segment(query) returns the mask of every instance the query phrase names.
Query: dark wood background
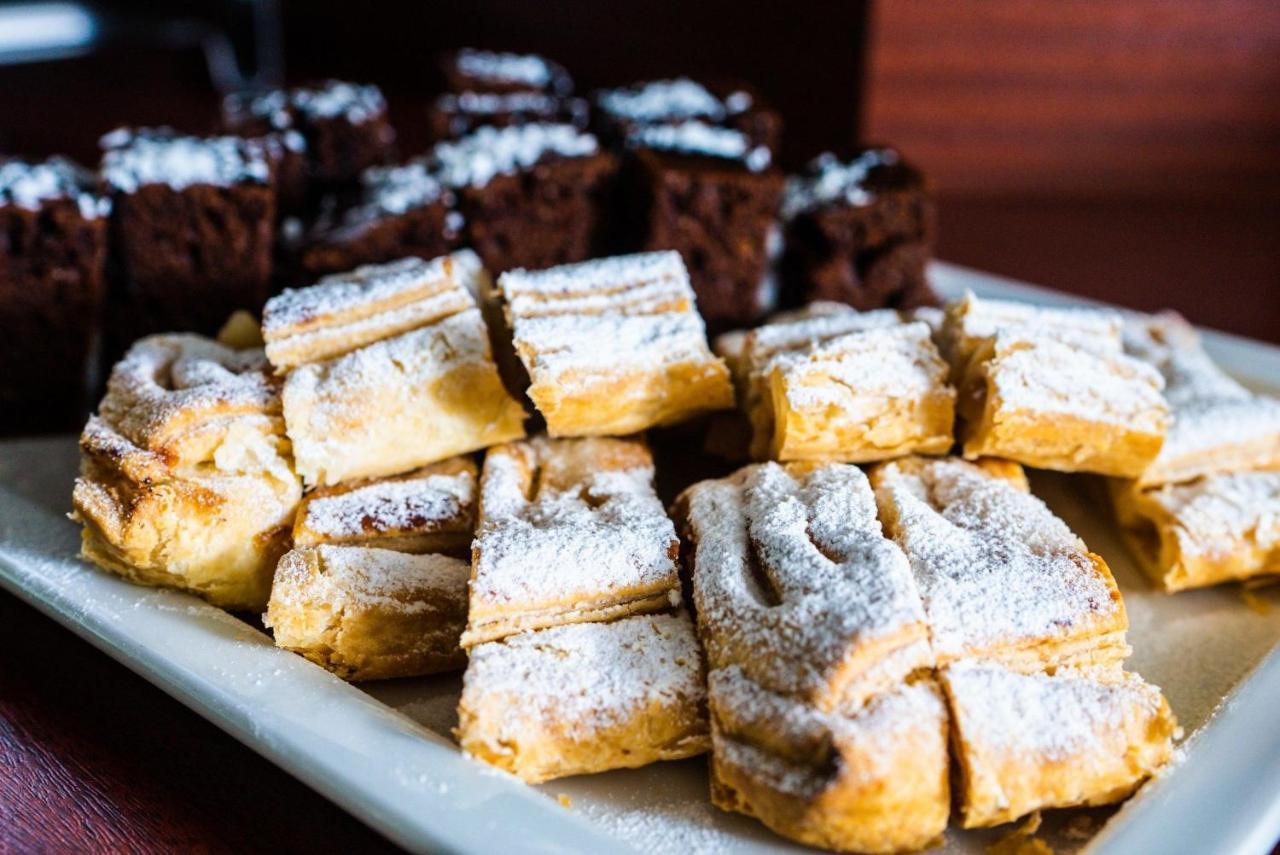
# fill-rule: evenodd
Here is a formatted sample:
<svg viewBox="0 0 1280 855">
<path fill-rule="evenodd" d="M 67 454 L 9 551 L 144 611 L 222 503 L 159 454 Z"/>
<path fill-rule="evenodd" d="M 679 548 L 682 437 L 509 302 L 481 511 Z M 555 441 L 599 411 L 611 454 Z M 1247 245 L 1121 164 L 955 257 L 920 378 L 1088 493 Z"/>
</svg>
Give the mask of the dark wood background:
<svg viewBox="0 0 1280 855">
<path fill-rule="evenodd" d="M 683 72 L 749 80 L 785 110 L 791 162 L 858 136 L 897 143 L 935 177 L 941 198 L 941 257 L 1140 308 L 1173 305 L 1201 323 L 1280 342 L 1280 44 L 1280 5 L 1264 0 L 1159 0 L 1031 2 L 1027 0 L 895 0 L 866 7 L 860 3 L 635 3 L 493 0 L 465 3 L 398 4 L 295 0 L 284 5 L 286 69 L 294 81 L 327 74 L 372 80 L 387 88 L 408 152 L 423 143 L 422 107 L 435 82 L 430 55 L 439 47 L 463 44 L 544 51 L 564 61 L 587 86 Z M 377 836 L 157 690 L 7 594 L 0 599 L 0 851 L 324 851 L 388 849 Z M 163 49 L 142 40 L 122 45 L 106 55 L 64 63 L 0 67 L 0 150 L 38 154 L 62 150 L 89 160 L 97 135 L 118 123 L 170 123 L 197 131 L 211 125 L 217 99 L 198 51 Z"/>
</svg>

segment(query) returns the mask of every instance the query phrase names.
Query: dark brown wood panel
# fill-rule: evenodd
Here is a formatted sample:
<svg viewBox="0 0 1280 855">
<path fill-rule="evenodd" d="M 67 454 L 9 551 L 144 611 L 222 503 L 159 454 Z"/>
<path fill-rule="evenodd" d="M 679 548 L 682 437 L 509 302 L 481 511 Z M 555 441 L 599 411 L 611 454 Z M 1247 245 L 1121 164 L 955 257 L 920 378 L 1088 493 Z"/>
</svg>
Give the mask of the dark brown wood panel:
<svg viewBox="0 0 1280 855">
<path fill-rule="evenodd" d="M 1049 3 L 1032 0 L 955 0 L 947 3 L 896 0 L 874 4 L 871 17 L 866 119 L 867 137 L 895 141 L 930 170 L 944 191 L 960 193 L 1041 193 L 1090 196 L 1135 194 L 1274 197 L 1280 188 L 1280 6 L 1272 0 L 1065 0 Z"/>
</svg>

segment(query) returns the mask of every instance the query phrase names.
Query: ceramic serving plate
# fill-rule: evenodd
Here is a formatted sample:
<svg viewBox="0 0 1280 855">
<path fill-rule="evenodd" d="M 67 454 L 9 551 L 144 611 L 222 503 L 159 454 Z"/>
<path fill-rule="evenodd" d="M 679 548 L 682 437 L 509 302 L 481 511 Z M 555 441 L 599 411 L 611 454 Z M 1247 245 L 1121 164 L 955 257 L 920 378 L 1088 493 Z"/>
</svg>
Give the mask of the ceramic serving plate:
<svg viewBox="0 0 1280 855">
<path fill-rule="evenodd" d="M 73 438 L 0 442 L 0 583 L 394 841 L 411 850 L 473 852 L 767 852 L 802 851 L 747 818 L 719 812 L 709 804 L 704 758 L 560 781 L 533 788 L 463 757 L 449 737 L 461 680 L 455 676 L 350 686 L 301 658 L 277 649 L 260 629 L 188 595 L 130 585 L 77 560 L 78 530 L 65 517 L 78 456 Z M 1121 808 L 1048 812 L 1038 834 L 1058 852 L 1131 853 L 1141 852 L 1266 853 L 1280 834 L 1280 644 L 1280 588 L 1245 593 L 1238 584 L 1169 596 L 1152 591 L 1130 560 L 1086 480 L 1039 473 L 1032 486 L 1110 565 L 1125 597 L 1134 652 L 1127 666 L 1163 688 L 1186 733 L 1174 764 Z M 1207 331 L 1205 345 L 1223 367 L 1251 386 L 1280 394 L 1280 348 Z M 932 270 L 937 289 L 948 298 L 969 288 L 981 295 L 1060 305 L 1083 302 L 1065 295 L 940 263 Z M 950 831 L 938 852 L 980 852 L 1010 830 L 1006 828 L 981 833 Z"/>
</svg>

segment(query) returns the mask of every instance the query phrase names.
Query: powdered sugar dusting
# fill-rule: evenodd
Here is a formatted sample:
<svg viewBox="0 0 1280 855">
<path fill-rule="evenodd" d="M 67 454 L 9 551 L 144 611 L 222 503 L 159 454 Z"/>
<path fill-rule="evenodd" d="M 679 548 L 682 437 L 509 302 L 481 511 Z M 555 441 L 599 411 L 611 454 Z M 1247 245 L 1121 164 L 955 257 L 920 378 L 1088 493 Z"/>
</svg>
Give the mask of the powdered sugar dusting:
<svg viewBox="0 0 1280 855">
<path fill-rule="evenodd" d="M 656 123 L 689 118 L 701 118 L 713 121 L 723 120 L 728 112 L 722 101 L 700 84 L 687 78 L 653 81 L 632 87 L 610 90 L 599 94 L 598 104 L 605 113 L 620 119 L 641 123 Z M 741 106 L 740 99 L 734 106 Z"/>
<path fill-rule="evenodd" d="M 928 614 L 934 648 L 941 661 L 967 656 L 1018 656 L 1027 650 L 1122 633 L 1126 626 L 1123 607 L 1108 572 L 1094 564 L 1081 540 L 1039 499 L 963 460 L 916 458 L 906 463 L 887 463 L 876 472 L 877 494 L 886 528 L 907 554 Z"/>
<path fill-rule="evenodd" d="M 485 187 L 495 176 L 515 174 L 528 169 L 547 158 L 575 158 L 593 155 L 600 150 L 596 137 L 567 124 L 532 123 L 501 128 L 485 126 L 456 141 L 438 143 L 427 156 L 433 172 L 448 188 Z"/>
<path fill-rule="evenodd" d="M 307 86 L 276 90 L 254 95 L 232 95 L 226 101 L 225 111 L 231 114 L 241 112 L 266 121 L 276 130 L 285 130 L 295 127 L 295 114 L 311 119 L 328 119 L 340 117 L 353 124 L 361 124 L 385 115 L 386 109 L 385 99 L 379 88 L 373 85 L 361 85 L 335 80 L 327 80 L 316 86 Z"/>
<path fill-rule="evenodd" d="M 179 135 L 167 129 L 128 130 L 122 128 L 104 136 L 100 143 L 105 150 L 101 166 L 102 177 L 118 192 L 131 193 L 146 185 L 163 184 L 176 191 L 195 185 L 230 186 L 240 184 L 267 185 L 271 177 L 271 168 L 266 149 L 260 142 L 230 136 L 203 138 Z"/>
<path fill-rule="evenodd" d="M 822 153 L 809 164 L 804 174 L 789 179 L 786 186 L 782 206 L 783 219 L 788 219 L 826 205 L 843 204 L 858 207 L 868 205 L 874 197 L 874 192 L 866 185 L 874 170 L 899 164 L 902 160 L 896 150 L 888 148 L 868 148 L 849 161 L 842 161 L 830 152 Z"/>
<path fill-rule="evenodd" d="M 845 684 L 862 678 L 881 656 L 925 638 L 924 613 L 904 553 L 881 533 L 872 492 L 861 470 L 841 463 L 790 471 L 774 462 L 742 469 L 731 478 L 697 484 L 680 498 L 687 511 L 687 533 L 696 547 L 693 580 L 699 625 L 712 669 L 738 665 L 755 681 L 775 691 L 803 695 L 828 708 L 839 699 Z M 924 647 L 919 661 L 903 662 L 899 677 L 930 660 Z"/>
<path fill-rule="evenodd" d="M 716 127 L 703 122 L 690 120 L 676 124 L 643 126 L 628 134 L 627 142 L 629 146 L 739 161 L 751 172 L 759 172 L 768 168 L 771 162 L 771 153 L 766 146 L 752 146 L 745 135 L 733 129 Z"/>
<path fill-rule="evenodd" d="M 443 555 L 412 555 L 391 550 L 326 544 L 313 547 L 318 555 L 322 579 L 311 580 L 301 560 L 291 565 L 289 555 L 282 559 L 280 570 L 292 584 L 278 584 L 272 594 L 273 606 L 301 608 L 317 601 L 328 602 L 338 610 L 352 605 L 375 606 L 396 611 L 413 612 L 438 608 L 438 602 L 464 604 L 469 568 L 466 561 Z M 291 574 L 301 577 L 289 580 Z"/>
<path fill-rule="evenodd" d="M 58 199 L 69 199 L 75 202 L 82 216 L 87 219 L 98 219 L 110 212 L 111 201 L 100 193 L 94 176 L 71 161 L 60 157 L 53 157 L 38 164 L 19 160 L 0 161 L 0 207 L 13 205 L 30 210 L 39 210 L 45 202 Z"/>
<path fill-rule="evenodd" d="M 468 525 L 474 514 L 475 494 L 475 475 L 470 467 L 449 473 L 429 469 L 420 474 L 374 482 L 352 489 L 314 497 L 302 508 L 299 525 L 323 538 L 338 540 L 360 537 L 375 533 L 429 532 Z"/>
<path fill-rule="evenodd" d="M 458 72 L 485 85 L 522 85 L 537 89 L 545 89 L 566 92 L 571 88 L 572 83 L 565 71 L 559 66 L 538 55 L 508 53 L 465 48 L 458 51 L 454 59 Z"/>
<path fill-rule="evenodd" d="M 1247 553 L 1244 546 L 1259 556 L 1280 555 L 1280 471 L 1263 471 L 1210 475 L 1188 483 L 1167 485 L 1146 493 L 1145 498 L 1160 507 L 1172 518 L 1181 550 L 1186 555 L 1225 559 Z M 1280 563 L 1263 561 L 1262 572 L 1280 572 Z"/>
<path fill-rule="evenodd" d="M 471 595 L 473 624 L 486 613 L 521 613 L 575 603 L 618 602 L 637 596 L 668 592 L 678 598 L 675 552 L 678 546 L 673 527 L 653 489 L 651 458 L 635 441 L 607 439 L 554 440 L 542 437 L 489 450 L 482 482 L 482 516 L 473 549 L 475 557 Z M 565 455 L 583 456 L 594 464 L 566 483 L 551 484 L 545 472 Z M 626 455 L 630 461 L 621 468 L 610 459 L 615 455 Z"/>
</svg>

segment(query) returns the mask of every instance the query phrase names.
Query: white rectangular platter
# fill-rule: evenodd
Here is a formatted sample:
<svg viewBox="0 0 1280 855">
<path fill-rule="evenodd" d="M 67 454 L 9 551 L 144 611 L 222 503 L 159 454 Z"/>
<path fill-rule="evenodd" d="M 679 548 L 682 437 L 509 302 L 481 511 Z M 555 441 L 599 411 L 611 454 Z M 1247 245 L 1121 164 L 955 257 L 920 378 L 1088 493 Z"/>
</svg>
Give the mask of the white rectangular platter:
<svg viewBox="0 0 1280 855">
<path fill-rule="evenodd" d="M 802 851 L 744 817 L 718 812 L 708 802 L 705 759 L 564 780 L 532 788 L 462 757 L 449 736 L 460 682 L 457 676 L 350 686 L 297 656 L 281 651 L 260 630 L 189 595 L 132 586 L 77 560 L 78 531 L 65 517 L 78 458 L 72 438 L 0 442 L 0 584 L 143 676 L 389 838 L 410 850 L 472 852 L 779 852 Z M 1267 853 L 1280 833 L 1280 588 L 1263 589 L 1247 599 L 1236 585 L 1170 596 L 1153 591 L 1133 566 L 1085 480 L 1045 474 L 1033 477 L 1033 487 L 1111 566 L 1125 597 L 1134 652 L 1128 666 L 1164 689 L 1186 733 L 1174 765 L 1120 808 L 1047 813 L 1040 835 L 1057 851 Z M 1280 393 L 1280 348 L 1225 335 L 1206 332 L 1206 347 L 1226 369 L 1253 387 Z M 964 292 L 1058 305 L 1083 302 L 1073 297 L 939 263 L 931 271 L 936 288 L 946 297 Z M 936 853 L 982 852 L 1008 828 L 980 833 L 951 831 Z"/>
</svg>

